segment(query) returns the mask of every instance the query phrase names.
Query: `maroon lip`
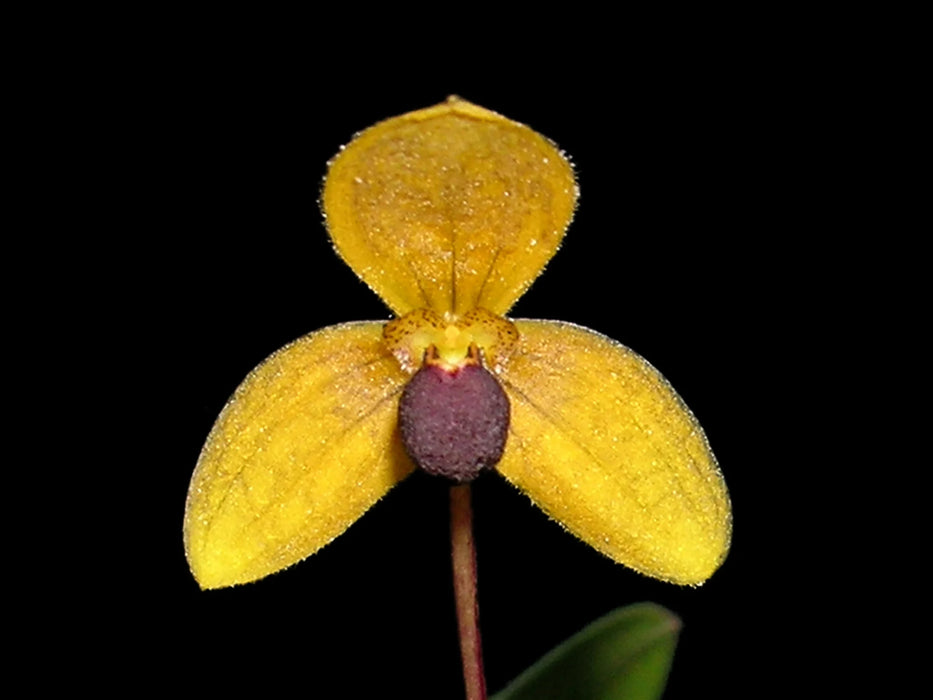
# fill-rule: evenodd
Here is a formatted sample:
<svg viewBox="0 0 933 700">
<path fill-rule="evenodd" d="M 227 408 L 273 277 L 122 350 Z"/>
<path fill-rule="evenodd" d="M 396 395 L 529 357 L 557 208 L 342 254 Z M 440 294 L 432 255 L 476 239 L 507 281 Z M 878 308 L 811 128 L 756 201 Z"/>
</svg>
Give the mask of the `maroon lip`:
<svg viewBox="0 0 933 700">
<path fill-rule="evenodd" d="M 399 425 L 404 446 L 409 455 L 420 468 L 431 474 L 443 476 L 460 483 L 471 481 L 483 470 L 494 467 L 502 457 L 509 425 L 510 407 L 508 399 L 495 376 L 477 362 L 450 370 L 428 362 L 415 373 L 404 390 L 399 407 Z"/>
</svg>

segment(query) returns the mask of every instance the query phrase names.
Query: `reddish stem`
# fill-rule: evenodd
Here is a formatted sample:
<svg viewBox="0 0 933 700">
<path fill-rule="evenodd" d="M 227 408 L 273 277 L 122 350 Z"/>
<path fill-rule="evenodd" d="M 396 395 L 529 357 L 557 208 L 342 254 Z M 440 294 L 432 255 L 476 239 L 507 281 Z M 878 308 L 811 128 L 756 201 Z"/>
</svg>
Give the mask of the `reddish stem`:
<svg viewBox="0 0 933 700">
<path fill-rule="evenodd" d="M 471 491 L 469 484 L 451 487 L 450 503 L 451 507 L 451 536 L 454 585 L 463 669 L 467 700 L 486 700 L 486 692 L 482 658 L 482 650 L 478 619 L 476 558 L 472 527 Z"/>
</svg>

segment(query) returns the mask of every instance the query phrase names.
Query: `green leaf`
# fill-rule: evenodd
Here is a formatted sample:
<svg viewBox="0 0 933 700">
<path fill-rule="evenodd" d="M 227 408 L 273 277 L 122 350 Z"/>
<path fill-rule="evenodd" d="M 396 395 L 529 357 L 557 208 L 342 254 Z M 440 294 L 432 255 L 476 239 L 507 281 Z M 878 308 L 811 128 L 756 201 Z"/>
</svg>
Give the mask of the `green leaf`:
<svg viewBox="0 0 933 700">
<path fill-rule="evenodd" d="M 636 700 L 654 700 L 660 698 L 665 686 L 681 626 L 679 618 L 663 607 L 650 603 L 640 603 L 618 609 L 597 620 L 549 652 L 490 700 Z"/>
</svg>

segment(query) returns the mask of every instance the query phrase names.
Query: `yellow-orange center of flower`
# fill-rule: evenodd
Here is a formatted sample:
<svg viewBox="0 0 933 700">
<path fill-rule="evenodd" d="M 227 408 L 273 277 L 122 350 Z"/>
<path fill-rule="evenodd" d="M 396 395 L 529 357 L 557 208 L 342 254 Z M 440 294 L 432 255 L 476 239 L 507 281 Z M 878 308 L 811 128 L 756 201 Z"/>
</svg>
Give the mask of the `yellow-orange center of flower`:
<svg viewBox="0 0 933 700">
<path fill-rule="evenodd" d="M 485 367 L 496 373 L 506 361 L 518 341 L 519 334 L 513 323 L 484 309 L 474 309 L 460 316 L 449 313 L 441 314 L 428 309 L 417 309 L 386 324 L 383 331 L 384 342 L 406 372 L 413 373 L 422 366 L 427 352 L 431 348 L 431 363 L 448 370 L 459 368 L 471 362 L 471 345 L 479 350 Z"/>
</svg>

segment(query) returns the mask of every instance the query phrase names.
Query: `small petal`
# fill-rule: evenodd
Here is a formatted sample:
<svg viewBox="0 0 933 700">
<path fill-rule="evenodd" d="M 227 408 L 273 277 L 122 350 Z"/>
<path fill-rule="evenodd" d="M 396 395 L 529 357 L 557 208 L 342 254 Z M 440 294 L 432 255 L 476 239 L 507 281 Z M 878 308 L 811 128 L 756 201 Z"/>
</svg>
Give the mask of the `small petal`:
<svg viewBox="0 0 933 700">
<path fill-rule="evenodd" d="M 351 267 L 399 316 L 418 308 L 461 314 L 479 306 L 503 315 L 534 280 L 557 249 L 574 211 L 577 193 L 572 167 L 552 143 L 528 128 L 468 102 L 453 97 L 445 103 L 388 120 L 361 133 L 331 162 L 322 197 L 328 228 L 337 251 Z"/>
<path fill-rule="evenodd" d="M 337 537 L 413 468 L 395 431 L 399 397 L 409 377 L 382 344 L 382 322 L 342 324 L 312 333 L 282 348 L 251 372 L 225 407 L 214 426 L 203 449 L 190 486 L 185 517 L 185 546 L 190 566 L 201 588 L 215 588 L 253 581 L 300 561 Z"/>
<path fill-rule="evenodd" d="M 696 585 L 706 580 L 725 559 L 731 537 L 731 511 L 726 487 L 700 425 L 667 381 L 644 359 L 618 343 L 587 329 L 560 322 L 515 320 L 521 338 L 499 375 L 512 407 L 511 429 L 499 471 L 552 517 L 577 536 L 611 558 L 645 574 L 675 583 Z"/>
</svg>

